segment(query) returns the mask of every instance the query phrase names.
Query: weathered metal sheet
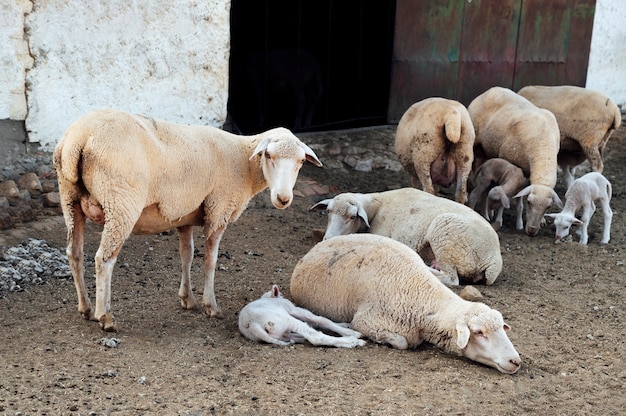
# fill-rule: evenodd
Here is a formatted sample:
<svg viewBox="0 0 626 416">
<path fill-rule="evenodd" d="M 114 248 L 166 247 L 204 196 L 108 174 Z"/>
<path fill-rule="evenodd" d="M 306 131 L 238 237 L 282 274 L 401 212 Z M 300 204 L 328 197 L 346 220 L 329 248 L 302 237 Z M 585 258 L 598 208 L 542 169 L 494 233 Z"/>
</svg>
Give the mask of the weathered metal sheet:
<svg viewBox="0 0 626 416">
<path fill-rule="evenodd" d="M 396 4 L 396 18 L 394 44 L 392 59 L 391 91 L 388 112 L 388 120 L 393 123 L 398 122 L 402 115 L 411 104 L 431 96 L 455 97 L 458 69 L 463 13 L 467 1 L 461 0 L 398 0 Z"/>
</svg>

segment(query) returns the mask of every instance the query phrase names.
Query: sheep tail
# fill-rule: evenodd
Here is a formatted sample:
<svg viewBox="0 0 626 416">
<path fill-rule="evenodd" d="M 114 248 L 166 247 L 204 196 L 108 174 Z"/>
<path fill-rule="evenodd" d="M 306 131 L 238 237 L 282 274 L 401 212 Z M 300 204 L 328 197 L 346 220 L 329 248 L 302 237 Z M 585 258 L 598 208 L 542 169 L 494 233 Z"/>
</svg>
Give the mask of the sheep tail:
<svg viewBox="0 0 626 416">
<path fill-rule="evenodd" d="M 621 124 L 622 118 L 621 112 L 618 106 L 614 105 L 613 104 L 614 110 L 614 120 L 612 128 L 615 130 L 617 130 Z"/>
<path fill-rule="evenodd" d="M 70 129 L 65 134 L 54 151 L 53 156 L 54 163 L 59 178 L 75 184 L 79 182 L 81 174 L 81 170 L 83 149 L 90 135 L 86 134 L 72 134 L 74 130 Z"/>
<path fill-rule="evenodd" d="M 460 112 L 454 110 L 449 114 L 447 115 L 444 121 L 445 134 L 448 139 L 451 143 L 459 143 L 461 136 L 461 116 Z"/>
</svg>

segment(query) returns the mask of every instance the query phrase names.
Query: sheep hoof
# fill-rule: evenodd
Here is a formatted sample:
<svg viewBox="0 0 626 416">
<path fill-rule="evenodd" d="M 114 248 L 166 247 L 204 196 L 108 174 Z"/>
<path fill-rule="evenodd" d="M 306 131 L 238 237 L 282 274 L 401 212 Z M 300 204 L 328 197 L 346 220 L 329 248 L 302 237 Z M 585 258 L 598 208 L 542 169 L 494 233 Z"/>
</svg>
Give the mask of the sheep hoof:
<svg viewBox="0 0 626 416">
<path fill-rule="evenodd" d="M 104 331 L 109 332 L 117 332 L 117 326 L 111 313 L 108 313 L 101 316 L 98 321 L 99 323 L 100 328 Z"/>
<path fill-rule="evenodd" d="M 193 295 L 187 296 L 189 297 L 183 298 L 181 297 L 180 301 L 182 309 L 191 310 L 196 308 L 197 304 Z"/>
<path fill-rule="evenodd" d="M 221 319 L 224 317 L 222 311 L 218 308 L 213 308 L 212 306 L 208 305 L 206 306 L 205 307 L 205 311 L 207 315 L 211 318 L 216 318 Z"/>
<path fill-rule="evenodd" d="M 91 309 L 90 308 L 88 309 L 83 311 L 79 311 L 83 319 L 93 321 L 98 321 L 95 317 L 95 316 Z"/>
</svg>

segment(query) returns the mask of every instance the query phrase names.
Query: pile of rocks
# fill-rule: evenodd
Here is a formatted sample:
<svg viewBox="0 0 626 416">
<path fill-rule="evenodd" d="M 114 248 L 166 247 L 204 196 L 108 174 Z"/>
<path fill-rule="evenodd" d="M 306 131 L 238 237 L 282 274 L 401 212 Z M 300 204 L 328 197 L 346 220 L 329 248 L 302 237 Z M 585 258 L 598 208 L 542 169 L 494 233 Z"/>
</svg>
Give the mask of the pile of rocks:
<svg viewBox="0 0 626 416">
<path fill-rule="evenodd" d="M 66 255 L 60 250 L 49 246 L 44 240 L 32 239 L 27 239 L 17 246 L 8 248 L 3 250 L 0 247 L 0 298 L 4 292 L 13 291 L 19 291 L 23 290 L 25 285 L 32 284 L 42 284 L 46 279 L 53 278 L 67 278 L 71 277 L 71 273 Z"/>
<path fill-rule="evenodd" d="M 3 168 L 0 177 L 0 229 L 8 229 L 13 227 L 16 222 L 27 222 L 36 219 L 37 213 L 46 208 L 52 208 L 56 213 L 60 213 L 60 204 L 58 190 L 58 185 L 50 154 L 41 153 L 35 156 L 23 158 L 14 164 Z"/>
</svg>

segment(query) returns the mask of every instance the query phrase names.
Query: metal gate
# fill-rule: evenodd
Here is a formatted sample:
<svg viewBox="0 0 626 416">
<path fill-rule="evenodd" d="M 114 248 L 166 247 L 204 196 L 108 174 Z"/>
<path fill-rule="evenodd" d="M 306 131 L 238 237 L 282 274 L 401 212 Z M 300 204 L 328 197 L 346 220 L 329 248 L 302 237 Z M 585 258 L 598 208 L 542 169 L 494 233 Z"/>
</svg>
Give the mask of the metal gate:
<svg viewBox="0 0 626 416">
<path fill-rule="evenodd" d="M 397 123 L 406 109 L 415 102 L 433 96 L 455 99 L 467 105 L 477 96 L 489 88 L 497 85 L 517 90 L 523 86 L 533 84 L 554 85 L 567 84 L 585 86 L 595 6 L 595 0 L 462 0 L 397 0 L 388 123 Z"/>
</svg>

